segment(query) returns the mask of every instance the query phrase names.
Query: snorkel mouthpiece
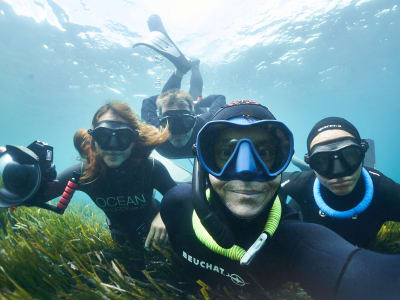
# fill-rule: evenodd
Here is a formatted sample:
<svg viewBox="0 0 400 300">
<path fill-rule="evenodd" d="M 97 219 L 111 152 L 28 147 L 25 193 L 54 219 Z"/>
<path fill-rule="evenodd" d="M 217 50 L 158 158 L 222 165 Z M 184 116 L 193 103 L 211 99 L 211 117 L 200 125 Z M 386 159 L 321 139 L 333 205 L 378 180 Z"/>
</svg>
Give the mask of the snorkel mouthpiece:
<svg viewBox="0 0 400 300">
<path fill-rule="evenodd" d="M 268 238 L 268 234 L 265 232 L 263 232 L 253 244 L 246 252 L 244 255 L 240 260 L 240 264 L 243 265 L 249 265 L 255 256 L 258 252 L 263 246 L 266 242 Z"/>
</svg>

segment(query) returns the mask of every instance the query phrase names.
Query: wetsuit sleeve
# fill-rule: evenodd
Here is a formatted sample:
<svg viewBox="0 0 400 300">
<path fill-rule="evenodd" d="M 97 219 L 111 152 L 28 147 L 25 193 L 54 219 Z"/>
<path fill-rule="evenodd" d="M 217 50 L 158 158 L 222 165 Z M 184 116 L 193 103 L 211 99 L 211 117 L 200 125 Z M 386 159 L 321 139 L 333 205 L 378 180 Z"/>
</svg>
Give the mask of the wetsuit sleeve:
<svg viewBox="0 0 400 300">
<path fill-rule="evenodd" d="M 301 172 L 298 171 L 294 172 L 287 172 L 283 173 L 281 183 L 281 189 L 283 193 L 292 198 L 292 202 L 294 199 L 300 206 L 304 199 L 309 187 L 310 181 L 310 177 L 313 176 L 313 172 L 309 171 Z"/>
<path fill-rule="evenodd" d="M 181 85 L 182 77 L 177 76 L 174 72 L 169 78 L 165 85 L 164 86 L 162 90 L 162 92 L 164 92 L 173 89 L 181 89 Z"/>
<path fill-rule="evenodd" d="M 220 107 L 224 106 L 226 103 L 226 99 L 224 95 L 209 95 L 201 100 L 200 102 L 196 103 L 196 107 L 209 107 L 209 112 L 212 116 L 213 115 L 218 111 Z"/>
<path fill-rule="evenodd" d="M 152 97 L 144 99 L 142 102 L 141 113 L 141 119 L 145 121 L 145 122 L 154 126 L 158 127 L 160 126 L 159 119 L 157 114 L 157 110 L 156 101 L 158 96 L 152 96 Z"/>
<path fill-rule="evenodd" d="M 296 198 L 296 194 L 297 196 L 301 187 L 302 183 L 304 183 L 301 175 L 302 175 L 303 172 L 295 171 L 297 172 L 284 172 L 282 176 L 281 185 L 282 188 L 284 192 L 285 193 L 293 198 Z"/>
<path fill-rule="evenodd" d="M 327 228 L 317 224 L 290 221 L 281 225 L 278 238 L 281 254 L 285 256 L 289 264 L 289 272 L 292 280 L 298 281 L 305 290 L 315 299 L 337 300 L 358 299 L 368 300 L 379 299 L 398 299 L 400 291 L 400 255 L 384 255 L 355 247 Z"/>
<path fill-rule="evenodd" d="M 160 214 L 170 236 L 176 234 L 177 227 L 181 223 L 177 220 L 181 220 L 184 216 L 186 210 L 187 202 L 191 199 L 183 199 L 185 195 L 190 195 L 191 191 L 191 184 L 179 184 L 171 189 L 166 193 L 161 201 L 160 210 Z"/>
<path fill-rule="evenodd" d="M 173 187 L 176 185 L 165 166 L 159 161 L 155 159 L 154 160 L 154 167 L 152 174 L 155 185 L 154 187 L 163 195 Z"/>
<path fill-rule="evenodd" d="M 343 272 L 343 276 L 338 286 L 336 300 L 357 299 L 370 300 L 368 299 L 393 300 L 400 299 L 400 255 L 390 255 L 377 253 L 363 249 L 359 249 L 359 251 L 354 252 Z"/>
<path fill-rule="evenodd" d="M 61 173 L 58 173 L 57 178 L 53 181 L 46 183 L 46 186 L 42 189 L 39 190 L 39 194 L 35 196 L 34 203 L 41 203 L 49 201 L 62 195 L 66 186 L 68 182 L 72 177 L 74 171 L 81 173 L 82 164 L 80 163 L 63 170 Z"/>
<path fill-rule="evenodd" d="M 386 221 L 395 221 L 400 222 L 400 184 L 396 183 L 396 182 L 380 173 L 381 179 L 379 183 L 380 185 L 379 189 L 382 190 L 383 196 L 383 200 L 385 208 L 384 217 Z"/>
</svg>

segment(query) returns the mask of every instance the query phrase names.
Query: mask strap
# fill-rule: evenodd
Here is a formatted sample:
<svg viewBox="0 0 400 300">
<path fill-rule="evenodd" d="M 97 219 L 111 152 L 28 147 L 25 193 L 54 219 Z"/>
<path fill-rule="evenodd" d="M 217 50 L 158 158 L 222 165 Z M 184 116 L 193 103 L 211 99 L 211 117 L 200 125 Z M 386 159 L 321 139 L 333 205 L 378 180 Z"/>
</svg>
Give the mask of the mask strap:
<svg viewBox="0 0 400 300">
<path fill-rule="evenodd" d="M 197 238 L 204 245 L 212 251 L 218 254 L 225 256 L 232 260 L 240 261 L 241 265 L 248 265 L 265 242 L 269 238 L 275 233 L 281 219 L 282 211 L 281 203 L 278 195 L 275 199 L 262 233 L 252 246 L 246 251 L 238 245 L 233 245 L 230 249 L 223 248 L 219 245 L 217 243 L 202 224 L 195 210 L 193 211 L 192 220 L 192 225 Z M 210 196 L 210 190 L 207 188 L 206 195 L 208 200 Z"/>
</svg>

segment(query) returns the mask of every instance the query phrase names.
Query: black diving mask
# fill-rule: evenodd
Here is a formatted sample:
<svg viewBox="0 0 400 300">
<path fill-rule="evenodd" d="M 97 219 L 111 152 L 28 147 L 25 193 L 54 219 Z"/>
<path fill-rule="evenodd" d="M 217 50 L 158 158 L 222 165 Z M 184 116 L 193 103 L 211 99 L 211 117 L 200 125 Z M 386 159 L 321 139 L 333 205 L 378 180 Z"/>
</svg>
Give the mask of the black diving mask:
<svg viewBox="0 0 400 300">
<path fill-rule="evenodd" d="M 100 123 L 97 127 L 93 129 L 89 129 L 88 132 L 103 150 L 114 151 L 123 151 L 127 149 L 133 141 L 134 141 L 138 138 L 139 134 L 137 130 L 133 130 L 127 123 L 116 121 L 105 121 Z"/>
<path fill-rule="evenodd" d="M 329 141 L 317 144 L 312 147 L 309 154 L 306 154 L 304 158 L 306 163 L 308 163 L 312 169 L 322 176 L 330 179 L 335 178 L 339 178 L 352 175 L 358 168 L 364 159 L 365 153 L 368 149 L 368 145 L 366 141 L 362 140 L 361 144 L 355 139 L 348 137 L 333 141 L 335 142 Z"/>
<path fill-rule="evenodd" d="M 172 135 L 178 135 L 185 134 L 191 130 L 194 126 L 196 121 L 196 117 L 190 111 L 184 110 L 169 110 L 162 114 L 160 121 L 160 125 L 163 127 L 169 126 L 169 130 Z"/>
</svg>

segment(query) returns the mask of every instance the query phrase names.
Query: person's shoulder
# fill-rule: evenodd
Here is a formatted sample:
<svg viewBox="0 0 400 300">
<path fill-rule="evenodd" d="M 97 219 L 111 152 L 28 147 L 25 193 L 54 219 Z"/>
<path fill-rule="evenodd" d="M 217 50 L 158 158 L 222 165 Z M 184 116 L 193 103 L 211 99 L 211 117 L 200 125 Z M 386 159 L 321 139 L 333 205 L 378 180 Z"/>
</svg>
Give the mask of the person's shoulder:
<svg viewBox="0 0 400 300">
<path fill-rule="evenodd" d="M 209 113 L 207 112 L 197 116 L 196 121 L 195 128 L 201 129 L 199 128 L 203 127 L 206 124 L 208 120 L 207 120 L 209 117 Z M 195 132 L 195 130 L 192 131 Z"/>
<path fill-rule="evenodd" d="M 166 168 L 162 162 L 155 158 L 150 157 L 148 160 L 152 167 L 156 170 L 162 170 L 166 169 Z"/>
<path fill-rule="evenodd" d="M 214 98 L 218 98 L 222 97 L 220 98 L 225 98 L 225 96 L 221 94 L 211 94 L 206 97 L 202 99 L 204 100 Z"/>
<path fill-rule="evenodd" d="M 162 206 L 170 207 L 171 206 L 177 207 L 182 206 L 186 203 L 190 201 L 191 201 L 192 193 L 192 185 L 188 183 L 183 183 L 175 186 L 168 191 L 164 196 L 162 200 Z"/>
<path fill-rule="evenodd" d="M 289 205 L 281 201 L 282 209 L 282 216 L 281 218 L 282 222 L 285 222 L 289 220 L 300 220 L 300 216 L 299 212 Z"/>
<path fill-rule="evenodd" d="M 161 202 L 160 212 L 163 219 L 166 218 L 166 219 L 175 218 L 184 214 L 184 211 L 190 210 L 192 205 L 191 199 L 192 195 L 192 184 L 179 184 L 170 189 L 164 196 Z"/>
<path fill-rule="evenodd" d="M 372 180 L 374 188 L 374 195 L 376 196 L 381 195 L 385 198 L 395 199 L 399 199 L 399 197 L 400 185 L 396 182 L 390 178 L 386 176 L 381 172 L 375 169 L 371 168 L 365 167 Z"/>
<path fill-rule="evenodd" d="M 152 157 L 149 157 L 145 163 L 144 170 L 148 170 L 150 174 L 158 176 L 157 175 L 165 176 L 163 175 L 166 173 L 168 173 L 168 171 L 164 164 L 160 161 Z"/>
<path fill-rule="evenodd" d="M 285 189 L 285 187 L 294 186 L 301 186 L 305 184 L 309 181 L 315 179 L 315 175 L 313 171 L 309 170 L 311 171 L 303 171 L 289 172 L 285 172 L 282 174 L 282 178 L 281 187 Z"/>
<path fill-rule="evenodd" d="M 372 179 L 374 180 L 374 178 L 387 178 L 383 173 L 376 169 L 368 167 L 364 167 L 368 172 Z"/>
<path fill-rule="evenodd" d="M 363 168 L 366 169 L 373 183 L 374 187 L 376 191 L 377 192 L 383 189 L 385 190 L 388 186 L 393 186 L 391 185 L 395 182 L 394 181 L 386 176 L 381 172 L 380 171 L 373 168 L 365 167 Z"/>
</svg>

